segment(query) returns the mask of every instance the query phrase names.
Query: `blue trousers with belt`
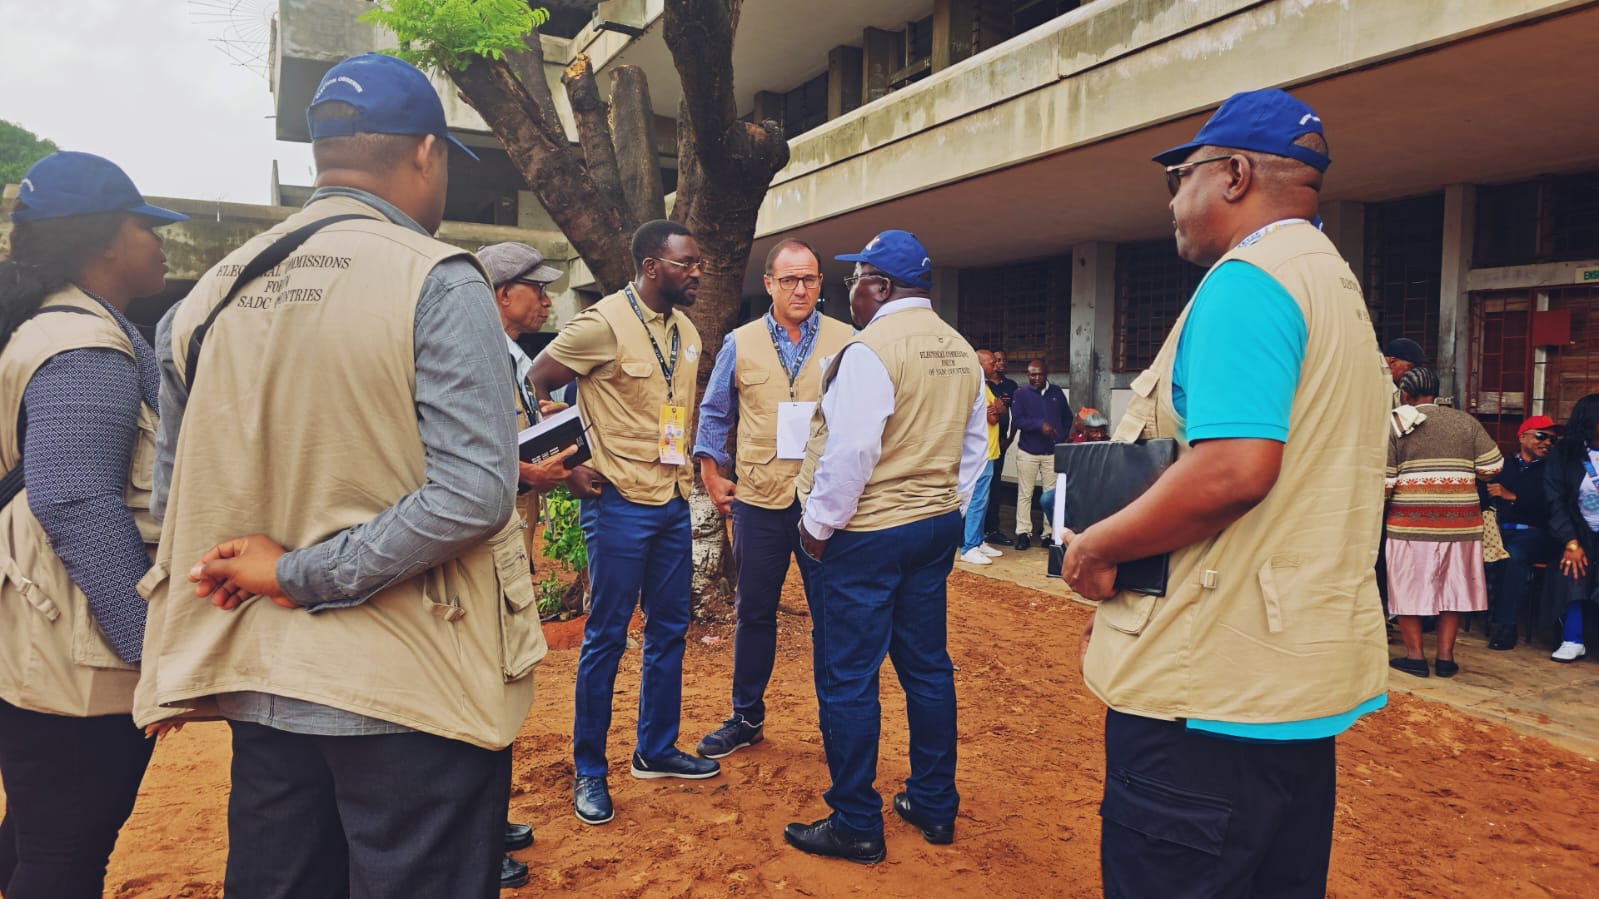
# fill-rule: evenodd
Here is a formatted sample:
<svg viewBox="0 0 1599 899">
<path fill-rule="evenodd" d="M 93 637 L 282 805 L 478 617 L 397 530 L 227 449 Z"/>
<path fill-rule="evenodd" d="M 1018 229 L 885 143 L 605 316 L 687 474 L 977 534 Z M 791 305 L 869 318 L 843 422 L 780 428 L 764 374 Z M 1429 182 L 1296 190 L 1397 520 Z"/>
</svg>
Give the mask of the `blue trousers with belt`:
<svg viewBox="0 0 1599 899">
<path fill-rule="evenodd" d="M 691 615 L 691 521 L 687 501 L 678 496 L 661 506 L 642 505 L 624 499 L 613 485 L 605 485 L 599 498 L 581 501 L 580 519 L 589 558 L 591 601 L 576 676 L 574 754 L 576 773 L 581 776 L 603 776 L 607 773 L 606 738 L 611 719 L 614 684 L 635 602 L 642 608 L 644 631 L 636 749 L 646 759 L 658 759 L 674 748 L 679 732 L 685 639 Z"/>
<path fill-rule="evenodd" d="M 880 736 L 879 672 L 885 656 L 891 658 L 906 697 L 911 775 L 905 783 L 912 804 L 930 824 L 953 823 L 960 801 L 955 785 L 957 729 L 953 667 L 947 651 L 946 584 L 962 529 L 960 512 L 953 511 L 879 531 L 838 531 L 831 537 L 810 579 L 813 619 L 814 666 L 824 747 L 832 784 L 823 797 L 832 809 L 833 829 L 851 839 L 875 839 L 883 833 L 882 800 L 874 788 Z"/>
<path fill-rule="evenodd" d="M 738 580 L 735 596 L 736 621 L 734 644 L 732 710 L 755 725 L 765 722 L 764 695 L 774 667 L 777 636 L 777 614 L 780 595 L 791 557 L 797 559 L 802 579 L 808 584 L 812 562 L 800 548 L 797 528 L 801 510 L 797 502 L 785 509 L 771 510 L 734 500 L 732 506 L 732 536 L 733 558 Z"/>
</svg>

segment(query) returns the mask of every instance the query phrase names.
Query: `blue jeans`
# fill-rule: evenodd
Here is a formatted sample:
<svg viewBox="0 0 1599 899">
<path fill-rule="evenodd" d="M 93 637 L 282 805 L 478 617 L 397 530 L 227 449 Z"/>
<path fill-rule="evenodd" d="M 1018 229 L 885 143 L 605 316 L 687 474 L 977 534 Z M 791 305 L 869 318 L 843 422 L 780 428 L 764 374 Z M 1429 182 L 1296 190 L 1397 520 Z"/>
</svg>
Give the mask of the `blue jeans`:
<svg viewBox="0 0 1599 899">
<path fill-rule="evenodd" d="M 797 502 L 786 509 L 772 510 L 734 500 L 732 506 L 732 533 L 733 557 L 738 579 L 735 597 L 736 620 L 733 659 L 732 711 L 752 723 L 764 723 L 765 714 L 764 695 L 774 667 L 777 633 L 777 607 L 791 556 L 798 560 L 802 580 L 808 584 L 812 562 L 801 549 L 797 529 L 801 510 Z"/>
<path fill-rule="evenodd" d="M 1568 603 L 1566 609 L 1563 622 L 1563 642 L 1584 643 L 1584 619 L 1583 602 L 1579 600 Z"/>
<path fill-rule="evenodd" d="M 824 748 L 832 783 L 824 798 L 833 811 L 830 820 L 835 830 L 850 839 L 876 839 L 882 834 L 882 799 L 874 788 L 880 736 L 879 672 L 885 656 L 891 657 L 906 697 L 911 774 L 905 786 L 913 805 L 930 825 L 952 824 L 960 801 L 955 786 L 957 727 L 953 667 L 947 652 L 946 584 L 962 525 L 958 510 L 895 527 L 867 532 L 838 531 L 832 536 L 811 578 L 815 678 Z"/>
<path fill-rule="evenodd" d="M 961 552 L 968 551 L 983 543 L 985 531 L 985 517 L 989 499 L 989 489 L 996 463 L 991 460 L 985 464 L 978 477 L 964 519 L 964 538 L 960 548 Z"/>
<path fill-rule="evenodd" d="M 658 507 L 626 501 L 612 485 L 605 485 L 599 498 L 581 501 L 580 518 L 589 557 L 591 600 L 576 676 L 574 760 L 578 776 L 603 776 L 607 773 L 606 738 L 611 719 L 614 684 L 635 602 L 645 617 L 636 749 L 646 759 L 659 759 L 674 749 L 679 730 L 685 638 L 690 620 L 691 526 L 687 501 L 678 496 Z"/>
<path fill-rule="evenodd" d="M 1549 540 L 1542 529 L 1516 529 L 1506 528 L 1501 530 L 1504 546 L 1510 557 L 1494 564 L 1498 567 L 1497 596 L 1491 622 L 1495 625 L 1515 628 L 1518 622 L 1520 606 L 1533 565 L 1548 558 L 1550 547 Z"/>
</svg>

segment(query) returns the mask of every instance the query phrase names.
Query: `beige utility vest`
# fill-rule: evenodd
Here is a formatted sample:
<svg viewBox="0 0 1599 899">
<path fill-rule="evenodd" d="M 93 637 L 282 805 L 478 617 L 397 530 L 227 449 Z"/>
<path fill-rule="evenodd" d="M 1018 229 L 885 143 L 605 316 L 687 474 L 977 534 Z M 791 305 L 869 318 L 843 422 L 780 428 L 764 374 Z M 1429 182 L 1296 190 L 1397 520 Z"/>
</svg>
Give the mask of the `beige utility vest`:
<svg viewBox="0 0 1599 899">
<path fill-rule="evenodd" d="M 578 399 L 593 457 L 589 464 L 604 477 L 630 502 L 655 506 L 664 505 L 676 496 L 687 498 L 692 490 L 691 437 L 684 435 L 684 464 L 670 466 L 660 461 L 660 423 L 662 407 L 668 403 L 667 385 L 644 323 L 639 320 L 622 290 L 605 297 L 585 312 L 601 316 L 615 334 L 617 358 L 595 368 L 579 380 Z M 679 351 L 673 379 L 670 402 L 692 411 L 695 403 L 700 337 L 689 316 L 675 309 L 666 322 L 668 334 L 674 326 L 679 332 Z M 670 337 L 659 345 L 662 358 L 671 361 Z"/>
<path fill-rule="evenodd" d="M 894 386 L 896 405 L 884 424 L 881 455 L 861 493 L 855 513 L 843 530 L 876 532 L 959 509 L 959 470 L 966 426 L 982 384 L 981 370 L 972 347 L 931 309 L 915 307 L 876 317 L 837 353 L 823 377 L 823 393 L 831 387 L 844 354 L 857 345 L 875 354 L 885 367 Z M 825 413 L 819 405 L 796 484 L 802 503 L 809 495 L 828 431 Z"/>
<path fill-rule="evenodd" d="M 1265 499 L 1218 535 L 1171 553 L 1167 595 L 1158 598 L 1122 592 L 1099 606 L 1085 665 L 1085 682 L 1096 695 L 1117 711 L 1157 718 L 1196 718 L 1242 723 L 1281 723 L 1344 713 L 1386 691 L 1388 676 L 1385 628 L 1374 576 L 1384 494 L 1388 378 L 1356 277 L 1328 239 L 1308 223 L 1275 228 L 1251 246 L 1235 249 L 1216 264 L 1238 258 L 1275 278 L 1298 302 L 1309 333 L 1278 479 Z M 1175 437 L 1181 457 L 1189 448 L 1172 400 L 1171 373 L 1186 314 L 1184 309 L 1152 365 L 1131 384 L 1134 396 L 1112 439 Z"/>
<path fill-rule="evenodd" d="M 130 712 L 140 666 L 122 662 L 104 637 L 89 608 L 87 598 L 70 577 L 31 510 L 26 489 L 0 511 L 0 698 L 15 706 L 39 712 L 82 717 Z M 120 326 L 102 306 L 73 286 L 47 297 L 41 307 L 71 306 L 94 314 L 40 313 L 19 325 L 0 356 L 0 423 L 0 471 L 10 471 L 21 463 L 22 449 L 15 426 L 26 386 L 40 366 L 61 352 L 89 348 L 113 349 L 135 359 L 134 348 Z M 142 538 L 154 547 L 160 528 L 148 512 L 155 451 L 156 411 L 141 403 L 123 502 L 132 511 Z"/>
<path fill-rule="evenodd" d="M 197 598 L 185 575 L 206 550 L 223 539 L 261 531 L 290 549 L 310 546 L 372 519 L 424 483 L 424 450 L 417 426 L 413 337 L 415 306 L 427 274 L 442 261 L 471 255 L 395 224 L 353 197 L 330 197 L 319 201 L 232 253 L 202 278 L 174 315 L 171 351 L 182 370 L 191 335 L 229 288 L 237 271 L 277 236 L 316 220 L 350 212 L 373 217 L 334 224 L 315 234 L 276 269 L 242 289 L 208 332 L 197 375 L 179 371 L 191 390 L 176 447 L 174 475 L 155 569 L 141 586 L 151 604 L 135 716 L 140 725 L 180 712 L 213 715 L 211 699 L 222 692 L 255 691 L 317 703 L 487 748 L 508 746 L 528 711 L 533 693 L 532 667 L 546 654 L 519 524 L 514 518 L 495 537 L 454 559 L 391 584 L 359 605 L 313 613 L 254 597 L 230 613 Z"/>
<path fill-rule="evenodd" d="M 778 407 L 785 402 L 816 402 L 820 397 L 822 362 L 837 354 L 851 339 L 853 329 L 841 322 L 817 313 L 818 329 L 809 354 L 801 366 L 791 388 L 786 370 L 774 344 L 766 315 L 733 331 L 736 350 L 735 376 L 738 392 L 738 421 L 735 469 L 738 479 L 736 497 L 740 502 L 767 509 L 786 509 L 795 502 L 795 483 L 802 459 L 777 459 Z"/>
</svg>

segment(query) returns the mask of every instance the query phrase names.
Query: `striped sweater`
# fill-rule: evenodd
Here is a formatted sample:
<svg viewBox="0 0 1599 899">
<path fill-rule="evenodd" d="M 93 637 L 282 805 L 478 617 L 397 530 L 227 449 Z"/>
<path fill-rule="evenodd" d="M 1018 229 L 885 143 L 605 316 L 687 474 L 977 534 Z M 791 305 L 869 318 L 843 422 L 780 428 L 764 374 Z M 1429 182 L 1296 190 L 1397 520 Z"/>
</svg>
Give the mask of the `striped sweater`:
<svg viewBox="0 0 1599 899">
<path fill-rule="evenodd" d="M 1417 407 L 1427 418 L 1408 434 L 1399 437 L 1390 432 L 1385 484 L 1390 492 L 1386 517 L 1387 536 L 1396 539 L 1433 542 L 1453 542 L 1481 540 L 1483 523 L 1476 482 L 1493 478 L 1504 467 L 1502 454 L 1474 416 L 1458 410 L 1427 404 Z"/>
</svg>

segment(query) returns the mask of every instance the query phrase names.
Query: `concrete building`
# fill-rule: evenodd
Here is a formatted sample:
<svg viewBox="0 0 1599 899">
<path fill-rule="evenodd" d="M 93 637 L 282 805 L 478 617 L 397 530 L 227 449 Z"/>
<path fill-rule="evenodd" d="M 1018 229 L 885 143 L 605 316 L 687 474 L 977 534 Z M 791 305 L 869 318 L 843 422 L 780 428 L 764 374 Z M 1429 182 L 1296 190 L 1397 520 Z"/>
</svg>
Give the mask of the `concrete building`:
<svg viewBox="0 0 1599 899">
<path fill-rule="evenodd" d="M 1563 418 L 1579 396 L 1599 390 L 1599 115 L 1591 47 L 1599 43 L 1599 0 L 903 0 L 745 1 L 734 56 L 740 113 L 783 121 L 791 138 L 792 162 L 775 177 L 762 209 L 747 287 L 747 316 L 764 309 L 757 262 L 777 237 L 796 234 L 831 254 L 856 249 L 883 227 L 917 231 L 933 255 L 938 310 L 978 344 L 1004 347 L 1015 361 L 1043 356 L 1076 404 L 1119 411 L 1121 391 L 1153 354 L 1202 273 L 1175 257 L 1166 193 L 1152 154 L 1188 139 L 1221 101 L 1236 91 L 1276 85 L 1293 91 L 1323 116 L 1334 160 L 1324 191 L 1324 226 L 1361 276 L 1380 340 L 1406 335 L 1422 343 L 1458 404 L 1478 415 L 1508 446 L 1520 417 L 1541 413 Z M 583 52 L 602 76 L 612 65 L 637 65 L 649 75 L 665 181 L 673 184 L 678 80 L 661 33 L 662 0 L 539 0 L 555 14 L 540 35 L 557 104 L 567 116 L 558 70 Z M 303 110 L 321 74 L 339 58 L 393 42 L 356 21 L 368 0 L 281 0 L 272 68 L 279 138 L 305 140 Z M 485 157 L 481 165 L 452 168 L 451 228 L 510 228 L 557 259 L 571 254 L 478 116 L 441 82 L 452 129 Z M 562 322 L 596 294 L 580 260 L 569 259 L 570 287 L 556 312 Z M 831 314 L 844 315 L 843 264 L 824 265 Z"/>
</svg>

